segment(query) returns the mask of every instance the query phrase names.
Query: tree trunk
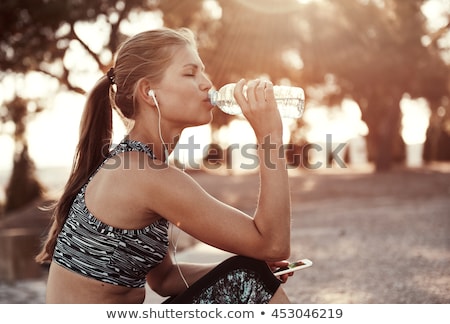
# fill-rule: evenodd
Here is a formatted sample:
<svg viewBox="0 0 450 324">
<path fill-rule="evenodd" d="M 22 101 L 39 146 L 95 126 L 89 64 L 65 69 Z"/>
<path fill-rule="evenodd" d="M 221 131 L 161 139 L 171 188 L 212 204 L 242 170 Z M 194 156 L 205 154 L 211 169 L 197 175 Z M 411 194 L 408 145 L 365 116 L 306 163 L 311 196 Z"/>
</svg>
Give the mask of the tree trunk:
<svg viewBox="0 0 450 324">
<path fill-rule="evenodd" d="M 365 116 L 365 121 L 369 128 L 369 133 L 367 137 L 368 141 L 368 150 L 369 160 L 374 162 L 376 172 L 383 172 L 391 169 L 395 161 L 404 161 L 405 151 L 404 143 L 400 134 L 401 116 L 401 112 L 399 104 L 400 100 L 395 100 L 391 98 L 387 98 L 384 100 L 380 99 L 370 103 L 367 111 L 372 116 Z"/>
<path fill-rule="evenodd" d="M 34 162 L 29 155 L 27 144 L 15 143 L 21 146 L 21 148 L 14 158 L 13 170 L 6 190 L 6 196 L 5 213 L 18 209 L 37 199 L 42 197 L 44 192 L 44 187 L 36 177 Z"/>
</svg>

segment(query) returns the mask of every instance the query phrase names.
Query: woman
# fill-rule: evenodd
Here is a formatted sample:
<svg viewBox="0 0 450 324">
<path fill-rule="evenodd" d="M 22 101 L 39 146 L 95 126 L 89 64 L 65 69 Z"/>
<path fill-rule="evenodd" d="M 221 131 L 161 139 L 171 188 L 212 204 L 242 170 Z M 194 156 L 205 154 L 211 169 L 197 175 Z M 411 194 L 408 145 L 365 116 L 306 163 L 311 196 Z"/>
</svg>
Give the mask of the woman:
<svg viewBox="0 0 450 324">
<path fill-rule="evenodd" d="M 38 262 L 51 262 L 47 287 L 47 303 L 142 303 L 145 297 L 145 282 L 160 296 L 172 297 L 167 301 L 178 303 L 288 303 L 288 299 L 279 282 L 287 280 L 286 276 L 280 279 L 273 276 L 269 267 L 284 266 L 290 251 L 290 202 L 285 159 L 278 154 L 282 141 L 282 126 L 270 83 L 257 80 L 248 82 L 247 98 L 243 95 L 244 79 L 237 83 L 235 96 L 254 131 L 259 144 L 260 172 L 260 192 L 256 214 L 250 216 L 215 199 L 209 195 L 188 175 L 177 169 L 167 165 L 167 158 L 184 128 L 210 122 L 212 107 L 208 99 L 208 92 L 212 85 L 206 75 L 191 32 L 187 30 L 160 29 L 141 33 L 126 41 L 118 52 L 114 66 L 94 87 L 87 100 L 80 128 L 80 137 L 71 174 L 63 194 L 54 209 L 53 223 L 43 249 L 37 257 Z M 238 255 L 217 266 L 192 264 L 175 264 L 168 253 L 168 230 L 169 222 L 203 242 Z M 110 151 L 112 128 L 112 106 L 127 122 L 129 130 L 127 137 Z"/>
</svg>

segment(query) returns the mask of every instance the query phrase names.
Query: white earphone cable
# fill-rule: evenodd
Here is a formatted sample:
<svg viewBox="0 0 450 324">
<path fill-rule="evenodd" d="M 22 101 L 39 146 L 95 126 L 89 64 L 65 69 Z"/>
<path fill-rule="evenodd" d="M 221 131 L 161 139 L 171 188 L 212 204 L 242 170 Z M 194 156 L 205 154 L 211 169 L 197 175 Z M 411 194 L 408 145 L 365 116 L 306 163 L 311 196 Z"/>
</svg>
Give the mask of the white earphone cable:
<svg viewBox="0 0 450 324">
<path fill-rule="evenodd" d="M 174 244 L 173 239 L 173 227 L 176 225 L 171 224 L 171 238 L 173 249 L 173 255 L 174 261 L 177 267 L 179 273 L 187 289 L 188 287 L 189 289 L 189 285 L 186 280 L 178 263 L 176 256 L 177 248 L 180 232 L 179 228 L 178 230 L 177 237 Z"/>
<path fill-rule="evenodd" d="M 186 287 L 189 288 L 189 286 L 186 279 L 185 278 L 179 265 L 176 257 L 178 241 L 180 233 L 180 230 L 178 231 L 176 239 L 174 243 L 173 231 L 173 227 L 176 225 L 171 224 L 171 230 L 170 234 L 171 238 L 171 242 L 173 247 L 173 257 L 179 273 Z M 162 135 L 161 124 L 161 113 L 158 101 L 157 101 L 155 96 L 153 92 L 152 96 L 153 98 L 158 111 L 158 130 L 160 139 L 162 144 L 164 148 L 164 159 L 166 164 L 168 164 L 168 151 Z"/>
<path fill-rule="evenodd" d="M 164 161 L 167 165 L 168 163 L 168 150 L 163 138 L 162 134 L 161 125 L 161 113 L 160 108 L 155 96 L 153 94 L 153 97 L 155 104 L 157 108 L 158 114 L 158 127 L 159 137 L 161 141 L 163 147 L 164 155 Z"/>
</svg>

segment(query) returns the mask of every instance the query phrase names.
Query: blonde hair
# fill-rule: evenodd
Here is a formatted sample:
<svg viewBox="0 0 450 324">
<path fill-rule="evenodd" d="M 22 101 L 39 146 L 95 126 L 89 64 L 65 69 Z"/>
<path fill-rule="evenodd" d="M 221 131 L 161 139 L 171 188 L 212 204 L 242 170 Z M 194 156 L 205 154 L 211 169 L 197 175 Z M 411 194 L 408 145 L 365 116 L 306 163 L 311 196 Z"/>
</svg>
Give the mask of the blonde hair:
<svg viewBox="0 0 450 324">
<path fill-rule="evenodd" d="M 52 208 L 52 224 L 43 247 L 36 257 L 36 261 L 42 263 L 51 261 L 57 237 L 63 226 L 75 197 L 81 188 L 104 160 L 109 152 L 112 139 L 112 107 L 125 119 L 134 119 L 136 115 L 136 109 L 135 94 L 138 82 L 144 78 L 155 84 L 161 80 L 173 57 L 176 47 L 183 46 L 192 46 L 196 48 L 194 36 L 190 30 L 185 28 L 177 30 L 163 28 L 142 32 L 130 38 L 122 44 L 117 53 L 113 70 L 115 75 L 103 75 L 88 95 L 80 125 L 80 135 L 73 162 L 72 171 L 62 195 Z M 111 86 L 114 79 L 115 85 Z"/>
<path fill-rule="evenodd" d="M 117 85 L 117 92 L 112 92 L 111 100 L 114 106 L 119 109 L 122 115 L 127 118 L 133 118 L 135 113 L 135 105 L 133 101 L 137 83 L 141 79 L 145 78 L 151 82 L 158 83 L 162 78 L 165 71 L 172 59 L 175 47 L 183 45 L 189 45 L 197 47 L 192 32 L 188 29 L 184 28 L 176 31 L 169 29 L 164 29 L 156 31 L 149 31 L 138 34 L 122 44 L 117 54 L 114 70 L 115 74 L 115 81 Z"/>
</svg>

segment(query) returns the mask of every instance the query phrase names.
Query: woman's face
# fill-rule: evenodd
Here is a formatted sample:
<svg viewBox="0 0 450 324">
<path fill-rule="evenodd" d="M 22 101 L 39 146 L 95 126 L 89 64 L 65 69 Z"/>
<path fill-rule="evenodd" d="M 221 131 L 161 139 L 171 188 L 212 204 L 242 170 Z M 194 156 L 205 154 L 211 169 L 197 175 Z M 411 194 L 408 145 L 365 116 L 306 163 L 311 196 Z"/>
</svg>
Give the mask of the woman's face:
<svg viewBox="0 0 450 324">
<path fill-rule="evenodd" d="M 211 82 L 204 72 L 204 66 L 196 50 L 190 46 L 184 46 L 175 49 L 174 57 L 171 64 L 165 72 L 162 80 L 153 89 L 159 104 L 162 118 L 167 122 L 173 123 L 174 127 L 185 127 L 201 125 L 210 122 L 212 117 L 211 111 L 213 107 L 208 97 L 208 92 L 212 86 Z"/>
</svg>

